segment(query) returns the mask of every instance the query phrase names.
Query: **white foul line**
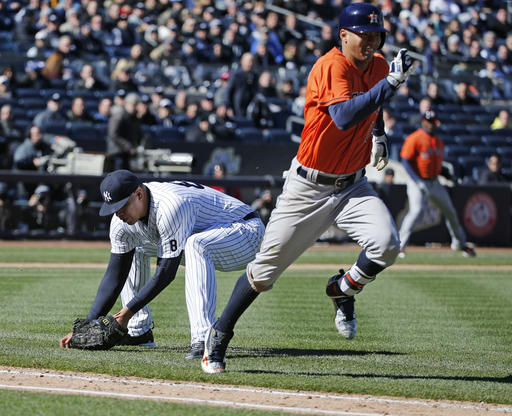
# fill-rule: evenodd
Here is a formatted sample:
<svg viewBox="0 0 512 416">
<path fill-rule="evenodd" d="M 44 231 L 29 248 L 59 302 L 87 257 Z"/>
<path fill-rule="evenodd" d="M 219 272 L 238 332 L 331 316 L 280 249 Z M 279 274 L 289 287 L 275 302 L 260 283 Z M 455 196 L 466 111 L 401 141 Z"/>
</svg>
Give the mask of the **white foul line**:
<svg viewBox="0 0 512 416">
<path fill-rule="evenodd" d="M 141 399 L 164 400 L 175 402 L 179 402 L 203 404 L 239 407 L 251 408 L 263 410 L 291 411 L 296 412 L 332 415 L 355 416 L 389 416 L 389 413 L 384 414 L 378 413 L 364 413 L 340 411 L 335 411 L 307 408 L 303 408 L 273 405 L 265 405 L 228 401 L 222 401 L 170 396 L 155 396 L 110 392 L 75 389 L 45 387 L 22 385 L 13 386 L 0 384 L 0 388 L 19 390 L 29 390 L 66 393 L 124 398 Z"/>
<path fill-rule="evenodd" d="M 5 373 L 25 375 L 30 375 L 40 377 L 66 378 L 87 381 L 110 382 L 126 384 L 153 385 L 175 387 L 183 387 L 195 389 L 246 392 L 244 393 L 255 393 L 273 395 L 296 397 L 308 397 L 341 400 L 349 400 L 353 401 L 411 405 L 439 408 L 465 409 L 501 412 L 512 412 L 512 408 L 503 407 L 497 408 L 465 404 L 449 403 L 434 401 L 411 400 L 384 398 L 365 397 L 341 395 L 324 394 L 309 392 L 291 392 L 272 390 L 216 385 L 168 382 L 114 378 L 70 375 L 41 372 L 0 369 L 0 374 Z"/>
</svg>

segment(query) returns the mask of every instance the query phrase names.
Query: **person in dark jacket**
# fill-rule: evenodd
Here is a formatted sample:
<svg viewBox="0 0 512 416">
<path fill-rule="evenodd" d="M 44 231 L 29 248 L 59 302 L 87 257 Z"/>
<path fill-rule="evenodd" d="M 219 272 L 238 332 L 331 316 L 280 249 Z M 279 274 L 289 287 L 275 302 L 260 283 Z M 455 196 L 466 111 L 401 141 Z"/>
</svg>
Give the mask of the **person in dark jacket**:
<svg viewBox="0 0 512 416">
<path fill-rule="evenodd" d="M 143 135 L 140 124 L 136 114 L 136 107 L 140 97 L 135 93 L 130 93 L 125 98 L 123 107 L 118 111 L 112 112 L 108 124 L 107 147 L 107 158 L 106 171 L 109 171 L 130 168 L 130 161 L 136 154 L 138 146 L 142 144 Z"/>
<path fill-rule="evenodd" d="M 247 107 L 254 97 L 256 93 L 258 85 L 258 74 L 253 70 L 254 62 L 254 55 L 248 52 L 243 54 L 240 61 L 240 69 L 233 73 L 228 84 L 226 93 L 228 106 L 234 115 L 244 117 L 247 115 Z"/>
</svg>

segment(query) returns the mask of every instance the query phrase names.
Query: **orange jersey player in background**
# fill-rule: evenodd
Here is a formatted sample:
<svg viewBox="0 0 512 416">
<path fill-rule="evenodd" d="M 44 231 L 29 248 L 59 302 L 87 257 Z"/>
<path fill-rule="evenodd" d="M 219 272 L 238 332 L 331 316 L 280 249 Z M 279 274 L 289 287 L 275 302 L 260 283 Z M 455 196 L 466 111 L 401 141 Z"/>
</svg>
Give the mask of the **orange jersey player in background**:
<svg viewBox="0 0 512 416">
<path fill-rule="evenodd" d="M 422 114 L 421 128 L 407 136 L 402 146 L 401 153 L 402 163 L 409 176 L 407 183 L 407 190 L 409 209 L 402 222 L 400 229 L 400 251 L 399 255 L 402 259 L 406 256 L 405 251 L 414 228 L 422 213 L 427 208 L 429 200 L 440 209 L 445 218 L 445 222 L 451 238 L 451 249 L 460 250 L 465 257 L 474 257 L 476 254 L 474 250 L 466 241 L 466 235 L 458 219 L 457 214 L 449 195 L 444 186 L 439 181 L 437 177 L 441 174 L 444 150 L 444 143 L 435 131 L 439 122 L 434 111 L 430 110 Z"/>
<path fill-rule="evenodd" d="M 271 289 L 281 273 L 315 242 L 318 238 L 333 222 L 363 248 L 359 257 L 347 273 L 341 271 L 328 281 L 326 292 L 333 299 L 336 313 L 335 324 L 342 336 L 349 339 L 355 337 L 357 325 L 354 309 L 354 296 L 381 271 L 394 263 L 399 251 L 399 236 L 392 216 L 365 177 L 365 167 L 369 162 L 381 171 L 387 163 L 388 153 L 381 112 L 382 105 L 411 74 L 413 66 L 405 48 L 400 51 L 389 67 L 382 55 L 375 52 L 384 44 L 386 30 L 383 26 L 381 12 L 377 7 L 366 3 L 357 3 L 344 8 L 340 14 L 338 35 L 341 42 L 340 47 L 335 47 L 317 60 L 310 73 L 306 89 L 305 124 L 297 157 L 292 160 L 282 192 L 271 215 L 259 253 L 237 282 L 226 307 L 207 335 L 201 369 L 211 374 L 225 371 L 225 354 L 237 320 L 261 292 Z"/>
</svg>

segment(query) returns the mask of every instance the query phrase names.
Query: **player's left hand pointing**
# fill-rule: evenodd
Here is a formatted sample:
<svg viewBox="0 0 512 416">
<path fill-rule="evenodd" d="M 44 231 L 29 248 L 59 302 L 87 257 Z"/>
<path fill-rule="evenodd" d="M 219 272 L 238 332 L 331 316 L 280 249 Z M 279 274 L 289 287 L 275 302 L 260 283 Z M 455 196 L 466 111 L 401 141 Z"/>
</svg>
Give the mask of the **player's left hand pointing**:
<svg viewBox="0 0 512 416">
<path fill-rule="evenodd" d="M 371 155 L 371 165 L 377 168 L 380 172 L 388 163 L 389 158 L 389 154 L 387 144 L 387 137 L 385 134 L 381 136 L 373 136 L 373 143 Z"/>
</svg>

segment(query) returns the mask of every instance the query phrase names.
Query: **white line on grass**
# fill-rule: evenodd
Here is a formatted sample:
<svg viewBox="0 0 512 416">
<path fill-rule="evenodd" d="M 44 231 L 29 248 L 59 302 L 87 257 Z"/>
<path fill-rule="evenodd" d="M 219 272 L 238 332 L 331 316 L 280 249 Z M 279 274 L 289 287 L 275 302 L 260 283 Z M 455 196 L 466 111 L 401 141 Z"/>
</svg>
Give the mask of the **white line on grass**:
<svg viewBox="0 0 512 416">
<path fill-rule="evenodd" d="M 0 384 L 0 388 L 19 390 L 24 390 L 67 393 L 73 394 L 88 395 L 122 398 L 141 399 L 164 400 L 175 402 L 193 403 L 200 404 L 240 407 L 262 410 L 292 411 L 294 412 L 332 415 L 355 416 L 389 416 L 389 413 L 384 414 L 380 413 L 365 413 L 315 409 L 273 405 L 263 405 L 251 403 L 245 403 L 232 401 L 216 400 L 211 400 L 192 398 L 169 396 L 153 396 L 101 391 L 93 391 L 89 390 L 34 386 L 24 385 L 17 385 L 13 386 Z"/>
<path fill-rule="evenodd" d="M 308 392 L 289 392 L 283 391 L 230 386 L 199 384 L 164 382 L 145 380 L 139 380 L 116 378 L 82 376 L 30 371 L 12 370 L 4 370 L 0 369 L 0 374 L 5 373 L 25 375 L 30 375 L 38 377 L 50 377 L 102 382 L 111 382 L 125 384 L 153 385 L 210 390 L 233 391 L 249 393 L 254 393 L 295 397 L 307 397 L 359 401 L 413 405 L 418 405 L 435 408 L 441 407 L 444 408 L 480 410 L 502 412 L 512 412 L 512 408 L 506 407 L 494 408 L 481 405 L 476 405 L 449 403 L 434 401 L 411 400 L 354 396 L 324 394 Z"/>
</svg>

